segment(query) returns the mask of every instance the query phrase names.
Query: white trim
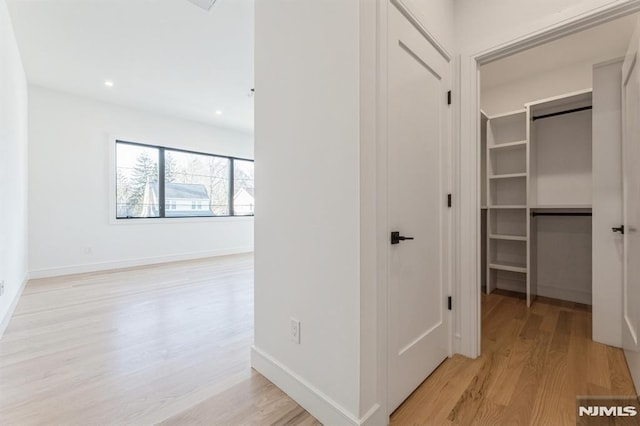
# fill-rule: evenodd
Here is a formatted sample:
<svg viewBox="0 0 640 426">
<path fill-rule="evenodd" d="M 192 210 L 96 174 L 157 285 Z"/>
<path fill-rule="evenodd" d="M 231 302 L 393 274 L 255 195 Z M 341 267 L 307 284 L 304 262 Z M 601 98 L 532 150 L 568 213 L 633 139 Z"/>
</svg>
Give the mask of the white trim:
<svg viewBox="0 0 640 426">
<path fill-rule="evenodd" d="M 165 225 L 169 224 L 192 223 L 203 223 L 226 222 L 234 222 L 253 221 L 255 216 L 195 216 L 191 217 L 176 217 L 154 218 L 126 218 L 116 219 L 115 217 L 111 217 L 110 224 L 119 226 L 140 225 L 156 225 L 161 224 Z"/>
<path fill-rule="evenodd" d="M 557 286 L 542 285 L 539 283 L 537 287 L 537 295 L 557 299 L 575 302 L 590 305 L 592 304 L 592 292 L 588 290 L 566 288 L 556 287 Z"/>
<path fill-rule="evenodd" d="M 376 255 L 377 325 L 376 337 L 378 342 L 377 347 L 377 396 L 384 419 L 383 424 L 389 424 L 388 399 L 388 310 L 388 274 L 389 268 L 387 255 L 388 251 L 388 192 L 387 145 L 388 130 L 387 115 L 388 92 L 387 83 L 388 71 L 387 67 L 388 57 L 388 18 L 390 4 L 388 0 L 378 0 L 377 79 L 377 87 L 376 153 L 376 217 L 377 221 L 376 238 Z"/>
<path fill-rule="evenodd" d="M 201 251 L 159 256 L 120 260 L 100 262 L 35 270 L 30 271 L 30 279 L 36 279 L 75 274 L 103 271 L 149 265 L 172 262 L 205 258 L 253 252 L 253 246 L 231 248 L 206 251 Z"/>
<path fill-rule="evenodd" d="M 401 13 L 433 46 L 447 62 L 451 62 L 452 56 L 437 40 L 436 38 L 421 22 L 404 2 L 404 0 L 389 0 Z"/>
<path fill-rule="evenodd" d="M 30 279 L 29 274 L 25 274 L 21 285 L 16 293 L 14 298 L 5 314 L 4 318 L 0 322 L 0 339 L 1 339 L 9 324 L 11 319 L 28 281 Z"/>
<path fill-rule="evenodd" d="M 529 208 L 533 210 L 541 210 L 545 209 L 549 210 L 556 209 L 582 209 L 584 210 L 592 208 L 592 204 L 579 204 L 581 205 L 575 204 L 559 204 L 555 205 L 549 204 L 547 205 L 530 205 Z"/>
<path fill-rule="evenodd" d="M 524 104 L 527 107 L 531 107 L 560 100 L 563 100 L 584 95 L 592 94 L 593 90 L 592 88 L 588 88 L 568 93 L 547 98 L 533 101 Z"/>
<path fill-rule="evenodd" d="M 497 283 L 496 288 L 502 290 L 510 291 L 512 292 L 521 294 L 526 299 L 526 282 L 516 282 L 509 280 L 505 280 Z"/>
<path fill-rule="evenodd" d="M 486 64 L 523 51 L 558 39 L 630 14 L 640 11 L 640 0 L 630 0 L 626 1 L 620 1 L 615 4 L 608 4 L 590 11 L 575 16 L 564 21 L 511 40 L 472 55 L 472 58 L 476 59 L 479 64 Z"/>
<path fill-rule="evenodd" d="M 363 417 L 359 418 L 301 377 L 268 354 L 254 345 L 251 351 L 251 364 L 253 368 L 282 390 L 322 423 L 330 425 L 350 425 L 354 426 L 380 424 L 382 410 L 380 410 L 380 405 L 376 404 L 369 409 Z M 385 424 L 387 419 L 381 418 Z"/>
<path fill-rule="evenodd" d="M 593 65 L 593 68 L 599 68 L 607 66 L 618 63 L 623 63 L 625 58 L 624 57 L 621 57 L 613 59 L 607 61 L 601 62 Z"/>
<path fill-rule="evenodd" d="M 526 147 L 526 146 L 528 142 L 527 140 L 521 140 L 523 141 L 519 141 L 504 143 L 496 145 L 492 145 L 488 146 L 489 151 L 490 150 L 496 150 L 512 148 Z"/>
<path fill-rule="evenodd" d="M 480 247 L 480 217 L 478 213 L 480 205 L 480 116 L 477 102 L 479 95 L 479 73 L 476 61 L 472 57 L 459 56 L 459 71 L 457 83 L 458 89 L 458 113 L 456 123 L 457 132 L 454 140 L 455 164 L 454 176 L 455 180 L 454 194 L 458 194 L 458 202 L 453 204 L 456 221 L 454 226 L 455 232 L 455 283 L 454 298 L 459 309 L 454 308 L 456 323 L 455 333 L 461 337 L 455 340 L 454 352 L 473 358 L 479 356 L 480 316 L 479 280 L 481 276 Z"/>
<path fill-rule="evenodd" d="M 626 361 L 636 390 L 635 393 L 640 396 L 640 353 L 630 350 L 625 349 L 624 352 Z"/>
<path fill-rule="evenodd" d="M 464 240 L 460 237 L 456 239 L 457 249 L 457 264 L 459 275 L 456 284 L 460 293 L 460 330 L 461 340 L 458 352 L 474 359 L 480 355 L 481 314 L 480 309 L 480 252 L 480 220 L 478 215 L 480 195 L 480 171 L 479 167 L 480 157 L 479 149 L 480 143 L 478 113 L 480 106 L 479 66 L 554 40 L 635 12 L 640 11 L 640 0 L 629 0 L 611 3 L 553 24 L 539 30 L 504 42 L 474 53 L 461 55 L 460 72 L 460 132 L 456 141 L 459 152 L 459 165 L 460 169 L 458 187 L 460 195 L 459 214 L 457 225 L 459 235 L 466 236 Z"/>
<path fill-rule="evenodd" d="M 359 425 L 362 426 L 385 425 L 389 423 L 389 416 L 385 414 L 384 410 L 382 410 L 380 404 L 376 403 L 359 419 Z"/>
<path fill-rule="evenodd" d="M 459 282 L 459 259 L 458 240 L 460 235 L 458 225 L 460 221 L 461 202 L 452 202 L 450 222 L 450 288 L 449 292 L 455 305 L 450 312 L 450 327 L 451 333 L 450 354 L 461 353 L 461 346 L 460 329 L 461 325 L 460 316 L 463 312 L 456 307 L 460 305 L 461 298 Z M 452 89 L 451 130 L 450 148 L 451 166 L 451 196 L 460 200 L 461 193 L 459 189 L 460 181 L 459 144 L 455 143 L 461 138 L 461 110 L 462 88 L 460 75 L 461 69 L 461 56 L 456 56 L 452 64 L 451 85 Z"/>
<path fill-rule="evenodd" d="M 512 111 L 505 112 L 490 116 L 486 116 L 488 120 L 496 120 L 501 118 L 505 118 L 522 114 L 526 114 L 526 109 L 522 108 L 524 109 L 520 109 Z M 480 110 L 481 112 L 482 114 L 482 110 Z"/>
</svg>

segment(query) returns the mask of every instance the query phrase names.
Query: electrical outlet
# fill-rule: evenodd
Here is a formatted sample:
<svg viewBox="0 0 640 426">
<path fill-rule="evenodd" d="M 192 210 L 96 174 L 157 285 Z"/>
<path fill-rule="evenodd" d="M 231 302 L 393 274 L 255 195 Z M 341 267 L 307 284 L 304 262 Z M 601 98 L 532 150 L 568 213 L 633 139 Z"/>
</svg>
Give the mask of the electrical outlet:
<svg viewBox="0 0 640 426">
<path fill-rule="evenodd" d="M 5 289 L 5 281 L 3 280 L 1 281 L 0 282 L 0 295 L 1 297 L 4 293 Z"/>
<path fill-rule="evenodd" d="M 85 246 L 84 253 L 87 255 L 91 255 L 92 253 L 92 248 L 91 246 L 87 246 L 86 248 Z"/>
<path fill-rule="evenodd" d="M 290 336 L 292 341 L 297 344 L 300 344 L 300 323 L 301 322 L 296 319 L 292 318 L 290 318 Z"/>
</svg>

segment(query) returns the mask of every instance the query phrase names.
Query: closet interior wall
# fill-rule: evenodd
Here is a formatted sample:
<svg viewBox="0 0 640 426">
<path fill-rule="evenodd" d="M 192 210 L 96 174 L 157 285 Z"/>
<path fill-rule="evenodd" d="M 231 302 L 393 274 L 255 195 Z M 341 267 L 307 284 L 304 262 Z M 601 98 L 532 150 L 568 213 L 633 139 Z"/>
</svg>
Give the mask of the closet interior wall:
<svg viewBox="0 0 640 426">
<path fill-rule="evenodd" d="M 531 177 L 530 182 L 529 203 L 531 210 L 531 260 L 532 278 L 538 295 L 591 305 L 592 297 L 592 239 L 591 220 L 592 198 L 592 95 L 590 91 L 532 103 L 526 106 L 531 112 L 530 135 Z"/>
</svg>

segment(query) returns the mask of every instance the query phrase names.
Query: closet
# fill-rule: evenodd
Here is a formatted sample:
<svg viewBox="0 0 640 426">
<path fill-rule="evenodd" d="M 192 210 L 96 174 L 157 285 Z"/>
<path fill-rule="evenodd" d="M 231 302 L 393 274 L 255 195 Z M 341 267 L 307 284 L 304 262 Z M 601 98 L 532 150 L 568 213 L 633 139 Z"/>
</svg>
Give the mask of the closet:
<svg viewBox="0 0 640 426">
<path fill-rule="evenodd" d="M 528 103 L 520 110 L 482 118 L 484 156 L 483 160 L 482 180 L 484 240 L 486 293 L 490 293 L 497 288 L 526 294 L 528 307 L 538 295 L 587 304 L 591 304 L 591 214 L 592 192 L 592 126 L 591 122 L 592 92 L 588 90 Z"/>
</svg>

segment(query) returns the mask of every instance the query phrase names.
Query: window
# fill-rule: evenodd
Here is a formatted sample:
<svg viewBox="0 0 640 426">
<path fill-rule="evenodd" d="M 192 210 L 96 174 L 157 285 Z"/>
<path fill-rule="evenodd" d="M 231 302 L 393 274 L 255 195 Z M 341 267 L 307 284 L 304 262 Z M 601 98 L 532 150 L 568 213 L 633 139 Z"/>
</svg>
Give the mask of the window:
<svg viewBox="0 0 640 426">
<path fill-rule="evenodd" d="M 229 202 L 231 158 L 165 149 L 165 198 L 167 202 L 185 199 L 189 201 L 191 205 L 190 210 L 195 210 L 197 216 L 230 216 L 230 206 Z M 193 215 L 193 212 L 172 212 L 173 216 L 188 215 Z"/>
<path fill-rule="evenodd" d="M 139 144 L 131 142 L 116 141 L 116 219 L 145 218 L 232 216 L 250 216 L 254 214 L 254 192 L 253 161 L 244 159 Z"/>
<path fill-rule="evenodd" d="M 130 144 L 118 143 L 116 147 L 117 168 L 116 187 L 116 213 L 118 218 L 135 217 L 143 218 L 160 217 L 158 192 L 159 172 L 159 148 Z"/>
<path fill-rule="evenodd" d="M 254 162 L 245 160 L 234 160 L 234 188 L 233 207 L 235 215 L 254 215 Z"/>
</svg>

